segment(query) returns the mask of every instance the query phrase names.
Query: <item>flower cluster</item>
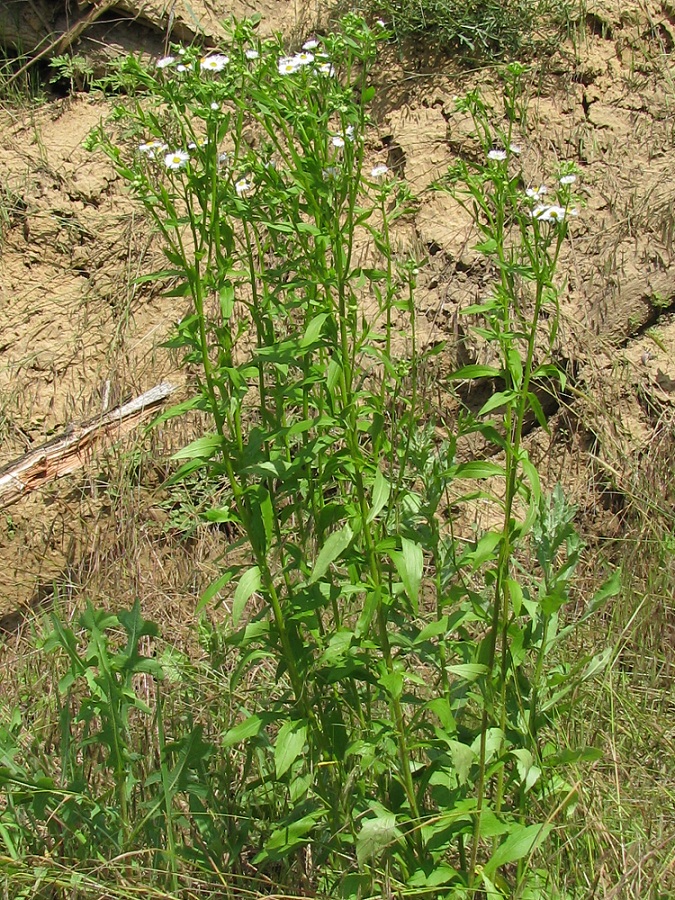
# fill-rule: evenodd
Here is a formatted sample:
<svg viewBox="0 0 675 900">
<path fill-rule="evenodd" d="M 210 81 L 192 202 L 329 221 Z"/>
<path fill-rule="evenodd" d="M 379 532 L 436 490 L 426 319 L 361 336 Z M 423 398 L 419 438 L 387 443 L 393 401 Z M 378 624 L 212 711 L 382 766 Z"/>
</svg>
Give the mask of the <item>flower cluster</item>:
<svg viewBox="0 0 675 900">
<path fill-rule="evenodd" d="M 527 188 L 525 193 L 528 199 L 535 204 L 529 214 L 531 218 L 541 222 L 557 224 L 569 217 L 578 215 L 578 209 L 570 207 L 567 203 L 569 196 L 568 192 L 558 199 L 567 205 L 557 203 L 546 204 L 542 199 L 549 193 L 546 184 L 540 184 L 538 188 Z M 572 173 L 568 173 L 559 178 L 559 184 L 564 188 L 568 188 L 577 182 L 577 176 Z"/>
</svg>

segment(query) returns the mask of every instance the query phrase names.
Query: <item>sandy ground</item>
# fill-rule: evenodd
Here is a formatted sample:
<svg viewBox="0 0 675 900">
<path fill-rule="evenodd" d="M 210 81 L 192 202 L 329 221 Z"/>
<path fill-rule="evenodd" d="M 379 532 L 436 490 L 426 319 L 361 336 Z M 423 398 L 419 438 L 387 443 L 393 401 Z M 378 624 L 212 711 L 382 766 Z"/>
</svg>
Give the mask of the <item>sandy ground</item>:
<svg viewBox="0 0 675 900">
<path fill-rule="evenodd" d="M 574 385 L 562 407 L 551 409 L 550 434 L 536 428 L 529 436 L 531 451 L 551 484 L 560 479 L 598 535 L 610 536 L 619 530 L 626 497 L 657 454 L 668 452 L 675 393 L 675 271 L 673 267 L 675 138 L 675 94 L 670 51 L 675 44 L 675 7 L 669 3 L 606 3 L 591 3 L 577 41 L 564 47 L 533 82 L 528 127 L 519 135 L 524 169 L 534 184 L 545 178 L 563 160 L 578 160 L 584 201 L 563 264 L 567 274 L 558 354 Z M 147 286 L 133 287 L 134 276 L 157 269 L 161 250 L 107 163 L 82 149 L 83 138 L 108 113 L 104 100 L 82 94 L 0 113 L 2 175 L 0 265 L 0 467 L 69 425 L 100 413 L 104 402 L 119 403 L 168 378 L 184 383 L 175 358 L 159 346 L 183 311 L 182 302 L 159 297 Z M 35 603 L 54 591 L 104 596 L 113 585 L 117 595 L 139 593 L 178 620 L 186 597 L 194 599 L 216 569 L 210 562 L 223 548 L 227 535 L 185 537 L 176 524 L 182 497 L 159 489 L 167 447 L 186 441 L 191 423 L 182 423 L 174 432 L 145 435 L 103 453 L 78 474 L 53 483 L 3 511 L 0 529 L 0 615 Z M 450 66 L 432 73 L 408 72 L 396 62 L 381 72 L 370 149 L 397 163 L 422 201 L 415 221 L 401 237 L 429 250 L 431 259 L 422 274 L 418 297 L 423 342 L 447 341 L 441 365 L 472 361 L 481 351 L 458 333 L 457 312 L 479 296 L 487 275 L 465 214 L 450 197 L 426 189 L 470 143 L 465 121 L 454 113 L 454 97 L 479 84 L 488 94 L 495 89 L 490 71 L 463 73 Z M 264 28 L 301 34 L 313 9 L 280 0 L 254 7 L 267 15 Z M 218 36 L 218 4 L 210 4 L 202 22 L 205 31 Z M 189 18 L 199 6 L 191 3 L 176 13 Z M 233 12 L 250 15 L 253 6 L 242 3 Z"/>
</svg>

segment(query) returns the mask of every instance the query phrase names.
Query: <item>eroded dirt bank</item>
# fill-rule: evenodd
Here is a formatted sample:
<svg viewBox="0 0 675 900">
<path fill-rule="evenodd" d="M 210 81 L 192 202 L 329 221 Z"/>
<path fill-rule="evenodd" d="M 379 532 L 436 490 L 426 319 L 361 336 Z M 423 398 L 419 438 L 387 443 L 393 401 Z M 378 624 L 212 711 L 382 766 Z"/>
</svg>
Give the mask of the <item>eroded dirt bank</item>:
<svg viewBox="0 0 675 900">
<path fill-rule="evenodd" d="M 576 38 L 532 73 L 528 122 L 519 136 L 525 177 L 533 184 L 549 179 L 563 159 L 579 162 L 584 200 L 564 262 L 563 320 L 557 351 L 572 381 L 563 403 L 550 406 L 550 434 L 534 428 L 530 448 L 551 483 L 560 479 L 598 535 L 611 536 L 621 525 L 622 511 L 638 476 L 669 452 L 675 379 L 675 271 L 672 267 L 675 151 L 673 69 L 670 54 L 675 35 L 675 9 L 666 1 L 637 6 L 606 2 L 592 6 Z M 107 102 L 94 94 L 78 94 L 0 111 L 3 180 L 0 261 L 0 466 L 52 435 L 168 378 L 182 386 L 186 377 L 161 343 L 183 311 L 183 301 L 164 298 L 133 279 L 160 267 L 162 251 L 107 162 L 82 150 L 83 138 L 110 111 Z M 183 496 L 160 491 L 168 448 L 185 442 L 198 423 L 183 422 L 170 431 L 127 438 L 123 449 L 108 449 L 77 474 L 53 483 L 4 511 L 0 540 L 0 613 L 9 613 L 48 594 L 55 580 L 62 591 L 104 595 L 113 584 L 119 600 L 140 593 L 171 616 L 207 582 L 228 539 L 222 533 L 185 535 L 180 520 Z M 417 217 L 402 228 L 399 240 L 429 254 L 418 294 L 425 343 L 446 341 L 441 367 L 481 360 L 482 348 L 462 331 L 458 312 L 481 295 L 489 278 L 464 213 L 448 195 L 427 190 L 459 153 L 472 152 L 466 121 L 454 112 L 454 97 L 477 85 L 500 106 L 492 70 L 462 73 L 451 65 L 428 74 L 388 62 L 380 72 L 370 150 L 398 167 L 420 199 Z M 264 27 L 302 34 L 309 13 L 290 0 L 255 8 L 266 16 Z M 124 39 L 108 36 L 107 51 L 120 52 L 149 31 L 158 47 L 165 41 L 160 27 L 130 20 L 124 24 Z M 200 28 L 216 41 L 219 16 L 210 9 L 200 21 Z M 449 395 L 439 418 L 449 421 L 454 401 Z M 251 14 L 248 4 L 240 4 L 234 14 Z M 88 40 L 106 40 L 90 30 Z"/>
</svg>

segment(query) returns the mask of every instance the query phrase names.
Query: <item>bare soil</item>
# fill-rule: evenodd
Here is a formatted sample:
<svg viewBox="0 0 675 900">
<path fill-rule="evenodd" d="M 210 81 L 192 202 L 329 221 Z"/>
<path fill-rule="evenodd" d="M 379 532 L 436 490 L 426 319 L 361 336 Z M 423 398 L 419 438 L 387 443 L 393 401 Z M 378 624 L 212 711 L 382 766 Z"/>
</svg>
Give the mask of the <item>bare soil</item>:
<svg viewBox="0 0 675 900">
<path fill-rule="evenodd" d="M 533 185 L 549 179 L 562 160 L 577 160 L 581 169 L 580 188 L 586 202 L 574 224 L 564 263 L 563 321 L 556 351 L 571 380 L 566 397 L 548 407 L 550 432 L 535 427 L 529 435 L 530 449 L 549 484 L 561 481 L 598 539 L 615 537 L 625 526 L 626 510 L 641 478 L 654 470 L 654 454 L 670 452 L 675 394 L 675 269 L 672 264 L 675 229 L 675 69 L 670 53 L 675 43 L 675 5 L 665 0 L 591 3 L 575 38 L 532 71 L 529 121 L 519 138 L 525 175 Z M 106 100 L 83 93 L 0 111 L 2 175 L 0 206 L 0 467 L 51 436 L 165 380 L 186 383 L 176 359 L 160 345 L 183 312 L 183 301 L 163 298 L 151 286 L 134 286 L 134 277 L 158 269 L 162 250 L 107 161 L 82 149 L 83 138 L 110 111 Z M 228 535 L 218 531 L 184 532 L 179 519 L 184 496 L 161 487 L 170 449 L 186 442 L 201 423 L 184 421 L 162 431 L 142 432 L 100 455 L 77 474 L 52 483 L 0 513 L 0 615 L 9 616 L 53 594 L 133 600 L 134 595 L 179 628 L 228 547 Z M 458 154 L 473 152 L 466 122 L 454 112 L 454 96 L 479 85 L 499 110 L 498 84 L 491 69 L 461 72 L 449 61 L 428 71 L 392 61 L 379 71 L 375 121 L 369 140 L 372 155 L 400 168 L 421 200 L 415 220 L 401 227 L 399 241 L 429 253 L 418 296 L 425 343 L 446 342 L 440 367 L 483 360 L 484 349 L 463 332 L 458 312 L 481 296 L 487 277 L 466 213 L 447 195 L 427 190 Z M 266 29 L 308 34 L 308 7 L 289 0 L 269 0 L 260 4 L 236 3 L 226 11 L 239 15 L 263 12 Z M 125 22 L 123 41 L 110 32 L 106 53 L 142 43 L 150 32 L 161 47 L 167 20 L 158 9 L 155 22 Z M 179 15 L 199 18 L 201 29 L 217 41 L 223 9 L 191 1 Z M 450 422 L 454 402 L 449 395 L 438 411 L 439 428 Z M 660 502 L 671 507 L 675 498 L 661 495 Z"/>
</svg>

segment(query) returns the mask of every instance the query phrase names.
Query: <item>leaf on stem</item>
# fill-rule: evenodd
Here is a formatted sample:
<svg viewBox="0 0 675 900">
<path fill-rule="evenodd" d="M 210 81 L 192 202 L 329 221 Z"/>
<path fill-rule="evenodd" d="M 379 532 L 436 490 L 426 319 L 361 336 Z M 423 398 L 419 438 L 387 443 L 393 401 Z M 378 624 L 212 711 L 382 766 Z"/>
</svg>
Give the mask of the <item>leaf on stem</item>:
<svg viewBox="0 0 675 900">
<path fill-rule="evenodd" d="M 285 722 L 280 729 L 276 741 L 274 753 L 276 777 L 281 778 L 295 761 L 303 750 L 306 741 L 307 725 L 298 721 Z"/>
<path fill-rule="evenodd" d="M 342 529 L 330 535 L 319 553 L 312 571 L 309 583 L 312 584 L 322 577 L 327 571 L 329 567 L 347 548 L 351 542 L 354 535 L 350 526 L 347 523 Z"/>
<path fill-rule="evenodd" d="M 261 581 L 260 568 L 256 565 L 248 569 L 241 578 L 238 584 L 233 598 L 232 611 L 232 621 L 235 629 L 238 625 L 246 605 L 251 596 L 260 589 Z"/>
</svg>

